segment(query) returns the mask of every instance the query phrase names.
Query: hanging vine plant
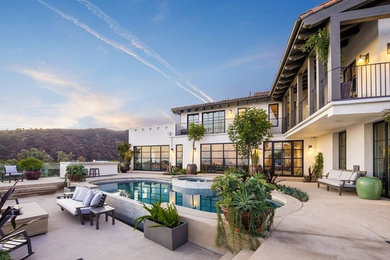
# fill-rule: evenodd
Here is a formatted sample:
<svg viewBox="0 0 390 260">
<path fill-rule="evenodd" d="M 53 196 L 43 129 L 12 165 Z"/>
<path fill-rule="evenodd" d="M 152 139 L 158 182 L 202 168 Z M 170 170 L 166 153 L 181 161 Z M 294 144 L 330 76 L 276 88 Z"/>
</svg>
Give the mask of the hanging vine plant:
<svg viewBox="0 0 390 260">
<path fill-rule="evenodd" d="M 310 51 L 314 48 L 316 53 L 317 53 L 319 60 L 323 63 L 326 68 L 327 66 L 328 56 L 329 40 L 329 36 L 326 28 L 318 29 L 318 33 L 312 35 L 308 38 L 303 46 L 301 46 L 300 50 L 305 53 Z"/>
</svg>

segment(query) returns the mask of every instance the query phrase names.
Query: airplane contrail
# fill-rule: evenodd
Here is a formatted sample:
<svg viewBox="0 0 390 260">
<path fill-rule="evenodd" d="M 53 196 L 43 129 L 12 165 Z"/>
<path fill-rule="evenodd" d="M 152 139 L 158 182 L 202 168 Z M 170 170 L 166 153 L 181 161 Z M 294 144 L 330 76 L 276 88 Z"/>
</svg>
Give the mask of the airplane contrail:
<svg viewBox="0 0 390 260">
<path fill-rule="evenodd" d="M 75 0 L 77 1 L 85 6 L 85 7 L 99 18 L 104 20 L 115 33 L 124 38 L 130 41 L 133 46 L 141 50 L 146 54 L 154 58 L 182 80 L 186 84 L 193 89 L 198 92 L 206 98 L 210 103 L 215 101 L 203 91 L 199 88 L 189 81 L 184 79 L 183 75 L 175 68 L 164 59 L 156 52 L 150 47 L 146 44 L 141 41 L 129 31 L 121 26 L 118 22 L 105 13 L 95 5 L 91 3 L 87 0 Z"/>
<path fill-rule="evenodd" d="M 102 35 L 77 19 L 62 12 L 56 8 L 48 4 L 42 0 L 36 0 L 40 3 L 58 14 L 63 18 L 71 22 L 77 26 L 83 29 L 105 43 L 135 58 L 135 59 L 159 73 L 174 83 L 181 88 L 199 99 L 203 102 L 207 103 L 207 101 L 189 89 L 183 86 L 174 80 L 168 75 L 152 64 L 121 44 L 114 41 Z"/>
</svg>

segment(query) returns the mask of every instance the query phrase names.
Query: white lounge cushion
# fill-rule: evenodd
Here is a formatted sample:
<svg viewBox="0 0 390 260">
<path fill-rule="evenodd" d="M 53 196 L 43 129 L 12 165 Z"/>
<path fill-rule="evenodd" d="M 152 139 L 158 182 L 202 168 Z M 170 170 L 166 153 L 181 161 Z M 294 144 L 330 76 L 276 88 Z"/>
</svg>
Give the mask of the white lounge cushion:
<svg viewBox="0 0 390 260">
<path fill-rule="evenodd" d="M 341 171 L 337 170 L 330 170 L 329 172 L 328 179 L 338 179 L 340 177 L 341 173 Z"/>
<path fill-rule="evenodd" d="M 75 200 L 81 189 L 81 187 L 77 186 L 79 187 L 76 187 L 73 194 L 72 199 Z"/>
<path fill-rule="evenodd" d="M 103 195 L 104 194 L 100 191 L 101 192 L 97 192 L 90 203 L 91 208 L 92 207 L 94 207 L 98 206 L 99 203 Z"/>
<path fill-rule="evenodd" d="M 352 172 L 348 171 L 342 171 L 340 176 L 339 179 L 342 180 L 347 180 L 349 181 L 352 175 Z"/>
<path fill-rule="evenodd" d="M 86 195 L 89 190 L 89 189 L 85 187 L 81 187 L 81 189 L 78 194 L 75 200 L 78 201 L 82 202 L 84 199 Z"/>
<path fill-rule="evenodd" d="M 82 202 L 70 199 L 57 199 L 57 204 L 75 216 L 79 215 L 78 214 L 76 207 L 81 207 L 83 206 Z M 86 208 L 81 208 L 81 213 L 84 214 L 89 214 L 91 207 L 84 207 Z"/>
<path fill-rule="evenodd" d="M 320 183 L 325 184 L 333 186 L 337 186 L 338 187 L 342 185 L 342 181 L 341 183 L 338 179 L 321 179 L 317 181 Z"/>
<path fill-rule="evenodd" d="M 16 166 L 4 166 L 5 168 L 5 170 L 7 174 L 12 173 L 10 174 L 14 173 L 18 173 L 17 168 Z"/>
<path fill-rule="evenodd" d="M 13 173 L 9 173 L 10 176 L 20 176 L 24 174 L 21 172 L 19 173 L 15 172 Z"/>
<path fill-rule="evenodd" d="M 360 173 L 358 172 L 353 172 L 353 173 L 350 179 L 349 183 L 354 184 L 355 184 L 358 178 L 360 177 Z"/>
<path fill-rule="evenodd" d="M 84 198 L 83 203 L 84 206 L 89 206 L 91 202 L 95 195 L 95 192 L 93 190 L 89 190 Z"/>
</svg>

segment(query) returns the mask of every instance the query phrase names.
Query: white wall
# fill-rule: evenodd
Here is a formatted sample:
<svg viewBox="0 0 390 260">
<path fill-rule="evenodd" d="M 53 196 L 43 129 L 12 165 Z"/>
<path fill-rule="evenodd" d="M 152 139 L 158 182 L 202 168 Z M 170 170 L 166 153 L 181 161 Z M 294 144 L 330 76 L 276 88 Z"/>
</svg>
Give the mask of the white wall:
<svg viewBox="0 0 390 260">
<path fill-rule="evenodd" d="M 316 146 L 315 153 L 316 155 L 319 151 L 323 154 L 324 162 L 324 166 L 323 173 L 325 173 L 329 172 L 329 170 L 333 169 L 333 160 L 334 156 L 333 151 L 333 135 L 334 134 L 330 133 L 317 137 L 316 140 Z"/>
</svg>

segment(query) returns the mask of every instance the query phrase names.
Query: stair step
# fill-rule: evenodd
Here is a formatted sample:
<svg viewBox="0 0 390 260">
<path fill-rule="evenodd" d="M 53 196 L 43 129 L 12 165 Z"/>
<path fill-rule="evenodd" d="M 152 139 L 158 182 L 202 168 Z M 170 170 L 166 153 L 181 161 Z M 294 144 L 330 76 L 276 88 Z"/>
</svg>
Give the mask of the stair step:
<svg viewBox="0 0 390 260">
<path fill-rule="evenodd" d="M 248 249 L 244 249 L 242 250 L 237 254 L 233 257 L 233 260 L 245 260 L 249 259 L 253 254 L 255 252 Z"/>
<path fill-rule="evenodd" d="M 221 260 L 231 260 L 236 256 L 229 251 L 227 252 L 220 258 L 218 259 Z"/>
</svg>

